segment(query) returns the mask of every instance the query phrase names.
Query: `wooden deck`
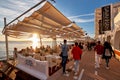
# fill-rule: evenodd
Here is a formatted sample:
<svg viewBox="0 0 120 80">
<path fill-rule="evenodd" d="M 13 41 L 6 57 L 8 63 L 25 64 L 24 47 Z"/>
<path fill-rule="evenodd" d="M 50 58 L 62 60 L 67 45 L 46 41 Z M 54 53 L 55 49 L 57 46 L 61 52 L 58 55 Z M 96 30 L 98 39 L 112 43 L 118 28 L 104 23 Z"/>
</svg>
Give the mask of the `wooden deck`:
<svg viewBox="0 0 120 80">
<path fill-rule="evenodd" d="M 110 64 L 110 68 L 108 71 L 105 67 L 105 62 L 104 58 L 101 62 L 102 62 L 99 69 L 95 69 L 95 58 L 94 51 L 85 51 L 82 56 L 82 60 L 80 62 L 80 71 L 78 75 L 76 76 L 75 76 L 73 71 L 71 70 L 69 70 L 69 76 L 64 76 L 62 73 L 62 69 L 57 72 L 47 79 L 50 80 L 120 80 L 120 62 L 116 59 L 113 57 L 112 58 L 110 61 L 109 66 Z M 69 62 L 67 65 L 68 69 L 72 67 L 73 65 L 73 61 Z"/>
</svg>

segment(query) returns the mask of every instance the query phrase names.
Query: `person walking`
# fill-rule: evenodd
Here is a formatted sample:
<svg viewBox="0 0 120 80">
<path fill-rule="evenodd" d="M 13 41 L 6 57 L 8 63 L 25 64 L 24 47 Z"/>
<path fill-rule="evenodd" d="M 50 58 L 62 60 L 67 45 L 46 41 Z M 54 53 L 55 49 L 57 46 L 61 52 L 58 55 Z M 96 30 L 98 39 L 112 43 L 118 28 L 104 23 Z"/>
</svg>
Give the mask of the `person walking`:
<svg viewBox="0 0 120 80">
<path fill-rule="evenodd" d="M 103 44 L 102 46 L 100 41 L 98 41 L 97 44 L 94 49 L 95 53 L 95 68 L 100 68 L 101 60 L 101 59 L 104 49 Z"/>
<path fill-rule="evenodd" d="M 63 73 L 65 76 L 66 72 L 66 65 L 68 57 L 68 49 L 67 40 L 64 40 L 64 45 L 63 43 L 61 47 L 62 53 L 61 58 L 62 56 L 62 61 Z"/>
<path fill-rule="evenodd" d="M 82 52 L 82 51 L 79 47 L 77 42 L 75 42 L 75 46 L 73 48 L 71 53 L 73 54 L 74 64 L 74 65 L 75 74 L 76 76 L 79 71 L 79 63 L 81 58 Z"/>
<path fill-rule="evenodd" d="M 103 55 L 103 59 L 105 59 L 106 63 L 106 69 L 109 69 L 109 61 L 111 58 L 113 54 L 114 58 L 115 56 L 114 52 L 109 42 L 106 41 L 104 44 L 104 50 Z"/>
</svg>

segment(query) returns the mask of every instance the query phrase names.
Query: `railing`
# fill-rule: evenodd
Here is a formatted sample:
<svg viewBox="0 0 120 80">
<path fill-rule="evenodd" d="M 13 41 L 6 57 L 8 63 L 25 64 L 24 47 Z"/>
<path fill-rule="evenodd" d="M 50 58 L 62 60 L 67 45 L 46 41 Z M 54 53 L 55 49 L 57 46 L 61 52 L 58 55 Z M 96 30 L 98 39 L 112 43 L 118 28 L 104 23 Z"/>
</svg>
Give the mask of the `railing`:
<svg viewBox="0 0 120 80">
<path fill-rule="evenodd" d="M 16 67 L 23 71 L 39 79 L 44 80 L 45 80 L 49 77 L 48 72 L 48 61 L 40 61 L 35 59 L 31 57 L 25 57 L 19 54 L 17 60 L 18 62 L 16 66 L 18 66 Z"/>
</svg>

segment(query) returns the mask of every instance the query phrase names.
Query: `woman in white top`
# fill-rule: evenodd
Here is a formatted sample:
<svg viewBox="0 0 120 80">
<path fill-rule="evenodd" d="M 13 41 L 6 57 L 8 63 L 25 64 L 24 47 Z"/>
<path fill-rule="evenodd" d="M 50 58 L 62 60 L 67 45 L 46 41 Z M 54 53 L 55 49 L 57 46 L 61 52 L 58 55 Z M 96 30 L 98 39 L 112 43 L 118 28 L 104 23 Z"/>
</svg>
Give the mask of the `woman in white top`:
<svg viewBox="0 0 120 80">
<path fill-rule="evenodd" d="M 115 56 L 114 52 L 109 42 L 106 41 L 104 44 L 104 50 L 102 58 L 105 59 L 106 63 L 106 69 L 109 69 L 109 59 L 111 59 L 113 53 L 114 58 Z"/>
</svg>

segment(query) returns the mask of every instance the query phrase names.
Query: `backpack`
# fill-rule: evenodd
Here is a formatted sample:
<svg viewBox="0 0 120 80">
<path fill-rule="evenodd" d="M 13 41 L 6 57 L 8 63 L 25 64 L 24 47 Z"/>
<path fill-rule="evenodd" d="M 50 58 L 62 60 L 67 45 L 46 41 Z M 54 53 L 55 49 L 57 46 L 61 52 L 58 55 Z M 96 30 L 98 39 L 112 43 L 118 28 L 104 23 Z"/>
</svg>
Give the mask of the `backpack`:
<svg viewBox="0 0 120 80">
<path fill-rule="evenodd" d="M 109 49 L 105 49 L 105 56 L 111 56 L 111 53 Z"/>
</svg>

